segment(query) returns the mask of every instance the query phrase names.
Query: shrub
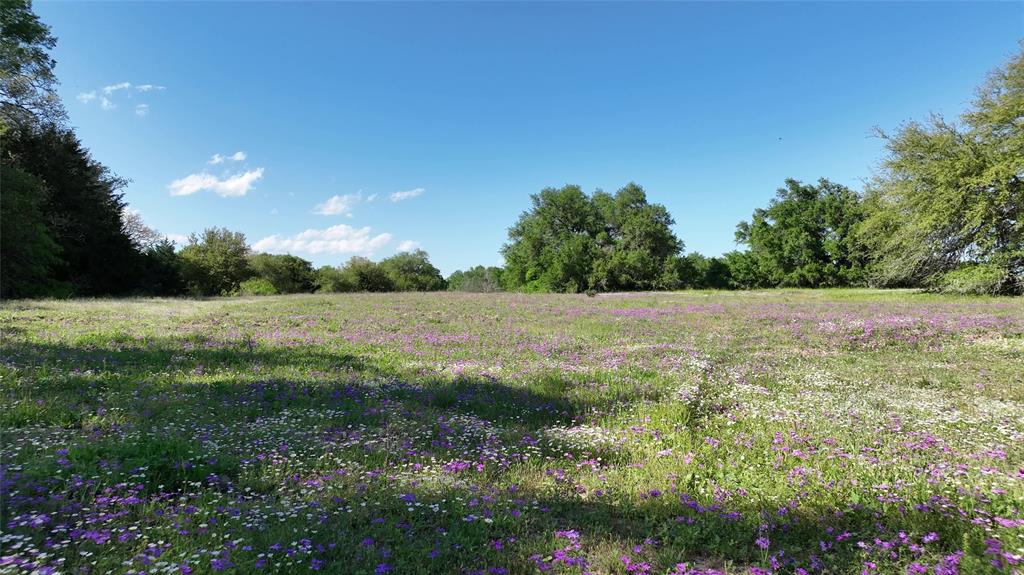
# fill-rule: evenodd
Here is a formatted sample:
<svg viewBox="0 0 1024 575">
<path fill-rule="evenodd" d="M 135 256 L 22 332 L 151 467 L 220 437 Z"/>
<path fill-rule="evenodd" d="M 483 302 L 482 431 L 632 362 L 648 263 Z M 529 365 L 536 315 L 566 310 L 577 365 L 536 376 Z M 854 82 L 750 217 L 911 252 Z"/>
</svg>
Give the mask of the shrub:
<svg viewBox="0 0 1024 575">
<path fill-rule="evenodd" d="M 268 280 L 264 278 L 253 278 L 240 283 L 238 290 L 238 295 L 254 296 L 275 295 L 279 293 L 272 283 Z"/>
<path fill-rule="evenodd" d="M 957 294 L 997 294 L 1001 292 L 1001 288 L 1006 282 L 1006 274 L 1004 269 L 997 265 L 989 264 L 968 264 L 939 276 L 935 284 L 935 289 L 942 292 Z"/>
<path fill-rule="evenodd" d="M 345 281 L 353 286 L 352 291 L 371 292 L 386 292 L 395 291 L 396 287 L 392 278 L 385 269 L 378 264 L 366 258 L 354 256 L 340 270 Z"/>
<path fill-rule="evenodd" d="M 342 269 L 332 266 L 323 266 L 316 271 L 316 280 L 315 278 L 316 291 L 322 293 L 331 293 L 352 292 L 356 291 L 356 287 L 349 274 L 346 274 Z"/>
<path fill-rule="evenodd" d="M 445 289 L 447 285 L 437 268 L 430 263 L 428 255 L 425 251 L 418 249 L 410 252 L 401 252 L 379 262 L 376 266 L 388 275 L 393 285 L 391 289 L 399 291 L 433 291 Z M 371 288 L 367 291 L 376 291 Z"/>
<path fill-rule="evenodd" d="M 315 277 L 311 262 L 296 256 L 260 253 L 249 256 L 249 266 L 255 276 L 267 280 L 274 288 L 277 294 L 313 292 Z"/>
</svg>

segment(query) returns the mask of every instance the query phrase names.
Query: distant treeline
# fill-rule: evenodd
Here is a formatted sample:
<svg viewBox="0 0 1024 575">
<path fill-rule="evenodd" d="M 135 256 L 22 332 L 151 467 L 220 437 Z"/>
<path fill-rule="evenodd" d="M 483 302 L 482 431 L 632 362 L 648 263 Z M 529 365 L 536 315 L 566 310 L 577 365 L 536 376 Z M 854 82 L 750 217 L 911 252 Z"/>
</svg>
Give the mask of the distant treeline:
<svg viewBox="0 0 1024 575">
<path fill-rule="evenodd" d="M 0 3 L 0 291 L 3 298 L 117 295 L 217 295 L 315 292 L 459 290 L 463 291 L 598 292 L 623 290 L 728 289 L 853 286 L 914 287 L 959 293 L 1024 294 L 1024 50 L 990 75 L 967 112 L 955 123 L 934 115 L 925 123 L 909 122 L 891 134 L 880 132 L 888 151 L 875 178 L 860 193 L 823 178 L 813 185 L 788 179 L 769 202 L 736 227 L 735 240 L 741 248 L 716 258 L 684 252 L 684 243 L 673 231 L 674 219 L 663 205 L 649 202 L 643 188 L 631 182 L 613 194 L 598 190 L 589 195 L 574 185 L 541 190 L 509 230 L 503 268 L 478 266 L 443 278 L 423 250 L 398 254 L 377 262 L 356 256 L 339 267 L 314 268 L 310 262 L 296 256 L 253 253 L 241 232 L 208 228 L 180 249 L 126 208 L 121 191 L 127 183 L 91 157 L 66 122 L 66 113 L 55 91 L 54 61 L 48 56 L 56 41 L 25 0 L 7 0 Z"/>
</svg>

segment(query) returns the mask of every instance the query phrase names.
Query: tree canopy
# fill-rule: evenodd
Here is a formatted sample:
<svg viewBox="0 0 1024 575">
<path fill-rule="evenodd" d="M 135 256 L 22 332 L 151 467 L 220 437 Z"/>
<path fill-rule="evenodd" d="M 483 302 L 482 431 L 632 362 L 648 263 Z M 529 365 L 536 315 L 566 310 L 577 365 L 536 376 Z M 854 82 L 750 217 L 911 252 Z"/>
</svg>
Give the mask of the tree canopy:
<svg viewBox="0 0 1024 575">
<path fill-rule="evenodd" d="M 531 291 L 577 292 L 592 289 L 601 291 L 655 288 L 667 261 L 679 253 L 683 245 L 671 229 L 674 222 L 664 205 L 648 203 L 645 191 L 637 184 L 631 182 L 613 195 L 599 191 L 588 197 L 579 186 L 569 185 L 559 188 L 547 188 L 531 196 L 532 208 L 522 214 L 508 232 L 509 241 L 502 250 L 506 263 L 503 280 L 509 288 Z"/>
<path fill-rule="evenodd" d="M 0 248 L 0 258 L 3 268 L 0 278 L 0 297 L 6 298 L 33 297 L 50 295 L 59 291 L 55 269 L 63 263 L 59 256 L 60 247 L 45 222 L 44 207 L 46 201 L 45 186 L 39 179 L 23 170 L 5 157 L 0 166 Z"/>
<path fill-rule="evenodd" d="M 140 263 L 139 252 L 124 229 L 122 218 L 125 206 L 121 191 L 126 181 L 111 173 L 108 168 L 93 159 L 72 131 L 53 125 L 21 127 L 8 133 L 4 143 L 4 154 L 8 161 L 34 177 L 39 186 L 36 193 L 43 198 L 40 202 L 42 217 L 35 225 L 44 224 L 60 248 L 60 263 L 53 266 L 55 281 L 70 285 L 74 293 L 79 295 L 130 294 L 137 285 Z M 9 218 L 3 222 L 3 227 L 23 225 Z M 34 213 L 27 213 L 17 218 L 36 217 Z M 8 250 L 20 249 L 15 245 L 9 245 Z"/>
<path fill-rule="evenodd" d="M 249 257 L 249 268 L 254 276 L 265 280 L 273 287 L 274 293 L 283 294 L 312 292 L 315 286 L 316 277 L 311 262 L 293 255 L 257 253 Z"/>
<path fill-rule="evenodd" d="M 458 269 L 447 278 L 448 289 L 452 291 L 479 292 L 485 293 L 503 291 L 502 279 L 504 272 L 503 268 L 491 266 L 487 267 L 477 265 L 464 271 Z"/>
<path fill-rule="evenodd" d="M 881 172 L 866 192 L 870 215 L 861 232 L 861 239 L 876 257 L 872 278 L 878 285 L 941 285 L 945 274 L 980 265 L 980 277 L 999 277 L 982 290 L 1003 293 L 1024 293 L 1024 50 L 991 75 L 979 91 L 970 108 L 956 123 L 934 114 L 926 122 L 910 122 L 892 134 L 880 132 L 887 144 L 888 156 L 882 161 Z"/>
<path fill-rule="evenodd" d="M 56 91 L 57 80 L 54 71 L 56 63 L 48 53 L 56 46 L 56 38 L 51 35 L 49 27 L 41 22 L 33 11 L 29 0 L 4 0 L 0 5 L 0 117 L 9 128 L 43 123 L 50 124 L 60 123 L 67 117 Z"/>
<path fill-rule="evenodd" d="M 252 276 L 248 258 L 250 251 L 243 233 L 220 228 L 208 228 L 200 235 L 192 234 L 187 245 L 181 251 L 182 273 L 188 292 L 195 295 L 229 295 L 238 290 L 241 283 Z"/>
<path fill-rule="evenodd" d="M 401 252 L 382 260 L 378 264 L 390 277 L 397 291 L 433 291 L 445 289 L 446 283 L 439 271 L 429 260 L 427 252 L 419 249 L 409 252 Z"/>
<path fill-rule="evenodd" d="M 808 185 L 788 178 L 767 207 L 754 210 L 751 221 L 739 222 L 736 231 L 736 241 L 749 246 L 749 269 L 751 287 L 820 287 L 850 285 L 860 281 L 863 274 L 863 259 L 853 233 L 864 217 L 859 195 L 844 186 L 822 179 L 815 185 Z"/>
<path fill-rule="evenodd" d="M 377 262 L 364 257 L 355 256 L 339 268 L 325 266 L 317 271 L 317 283 L 319 291 L 328 292 L 380 292 L 403 291 L 433 291 L 446 289 L 447 284 L 436 267 L 430 262 L 427 252 L 420 250 L 409 252 L 401 252 Z"/>
</svg>

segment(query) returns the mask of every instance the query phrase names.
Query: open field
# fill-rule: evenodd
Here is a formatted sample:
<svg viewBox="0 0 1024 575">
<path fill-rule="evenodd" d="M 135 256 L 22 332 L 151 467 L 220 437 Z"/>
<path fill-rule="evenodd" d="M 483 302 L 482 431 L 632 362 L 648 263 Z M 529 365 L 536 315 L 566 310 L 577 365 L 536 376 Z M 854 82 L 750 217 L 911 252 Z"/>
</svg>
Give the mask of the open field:
<svg viewBox="0 0 1024 575">
<path fill-rule="evenodd" d="M 293 296 L 250 299 L 9 302 L 2 305 L 2 531 L 0 573 L 58 570 L 63 573 L 537 573 L 1021 573 L 1024 557 L 1024 299 L 952 299 L 904 292 L 850 291 L 642 294 L 596 296 L 424 294 Z"/>
</svg>

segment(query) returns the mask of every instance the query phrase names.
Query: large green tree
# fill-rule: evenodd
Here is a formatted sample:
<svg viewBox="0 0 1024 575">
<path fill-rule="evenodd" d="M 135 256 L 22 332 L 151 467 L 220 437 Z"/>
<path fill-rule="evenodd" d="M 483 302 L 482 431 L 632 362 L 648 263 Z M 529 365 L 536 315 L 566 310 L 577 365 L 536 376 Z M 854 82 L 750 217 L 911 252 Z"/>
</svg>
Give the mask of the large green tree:
<svg viewBox="0 0 1024 575">
<path fill-rule="evenodd" d="M 504 270 L 499 267 L 486 267 L 479 265 L 463 271 L 459 270 L 452 273 L 447 280 L 449 291 L 478 292 L 493 292 L 502 291 L 502 277 Z"/>
<path fill-rule="evenodd" d="M 580 291 L 587 288 L 594 258 L 597 254 L 596 236 L 603 229 L 599 214 L 592 201 L 579 186 L 567 185 L 561 188 L 546 188 L 539 193 L 531 195 L 532 208 L 522 214 L 508 232 L 509 242 L 501 249 L 506 261 L 505 281 L 511 288 L 532 291 Z"/>
<path fill-rule="evenodd" d="M 0 165 L 0 261 L 2 265 L 0 272 L 0 297 L 7 298 L 33 297 L 55 295 L 67 290 L 69 286 L 62 288 L 55 278 L 55 270 L 63 263 L 59 256 L 60 248 L 46 224 L 43 210 L 47 199 L 47 192 L 44 182 L 21 169 L 11 161 L 4 159 Z"/>
<path fill-rule="evenodd" d="M 269 282 L 279 294 L 312 292 L 315 286 L 316 275 L 310 261 L 292 255 L 258 253 L 249 257 L 249 267 L 254 275 Z"/>
<path fill-rule="evenodd" d="M 657 287 L 668 259 L 677 256 L 683 245 L 670 229 L 673 221 L 665 206 L 648 203 L 644 189 L 631 182 L 613 195 L 599 191 L 588 197 L 579 186 L 569 185 L 559 188 L 547 188 L 531 196 L 532 205 L 509 230 L 509 241 L 502 249 L 506 264 L 502 278 L 507 288 L 534 291 L 578 292 L 586 289 L 609 290 L 651 289 Z"/>
<path fill-rule="evenodd" d="M 41 22 L 31 8 L 31 2 L 27 0 L 3 0 L 0 4 L 0 117 L 3 123 L 11 127 L 39 124 L 57 124 L 63 121 L 66 115 L 55 89 L 57 81 L 53 71 L 56 63 L 48 53 L 56 45 L 56 38 L 51 35 L 50 28 Z"/>
<path fill-rule="evenodd" d="M 613 196 L 603 192 L 596 192 L 592 199 L 600 214 L 603 228 L 596 239 L 602 254 L 596 259 L 589 281 L 590 286 L 604 291 L 619 290 L 654 289 L 661 287 L 660 283 L 666 267 L 683 248 L 683 244 L 670 229 L 674 221 L 664 205 L 648 203 L 645 191 L 636 183 L 629 183 Z"/>
<path fill-rule="evenodd" d="M 176 252 L 175 245 L 169 240 L 165 238 L 145 248 L 142 252 L 142 264 L 143 272 L 139 287 L 141 293 L 160 296 L 171 296 L 184 294 L 186 290 L 183 274 L 183 265 L 181 256 Z"/>
<path fill-rule="evenodd" d="M 787 179 L 767 208 L 757 208 L 750 222 L 744 221 L 737 225 L 736 241 L 750 246 L 750 262 L 744 261 L 755 287 L 795 286 L 802 287 L 817 287 L 851 285 L 860 282 L 863 276 L 863 256 L 856 241 L 855 230 L 864 217 L 859 195 L 844 186 L 822 179 L 815 185 L 804 184 L 793 179 Z"/>
<path fill-rule="evenodd" d="M 874 256 L 872 280 L 880 285 L 942 285 L 944 276 L 977 267 L 980 278 L 986 278 L 982 291 L 1005 293 L 1024 293 L 1024 48 L 1003 67 L 993 72 L 977 94 L 970 109 L 955 123 L 935 114 L 924 122 L 910 122 L 892 134 L 881 133 L 889 150 L 878 177 L 869 188 L 867 202 L 870 214 L 859 234 Z"/>
<path fill-rule="evenodd" d="M 352 291 L 373 292 L 388 292 L 395 291 L 396 287 L 393 278 L 382 266 L 365 257 L 354 256 L 341 268 L 342 280 L 341 285 L 351 287 Z"/>
<path fill-rule="evenodd" d="M 55 125 L 26 126 L 10 131 L 4 141 L 4 154 L 7 160 L 46 185 L 40 206 L 45 224 L 60 248 L 62 264 L 54 266 L 53 281 L 69 284 L 76 295 L 100 295 L 132 293 L 137 290 L 141 267 L 140 253 L 124 229 L 123 214 L 125 206 L 121 190 L 127 183 L 92 158 L 73 132 Z"/>
<path fill-rule="evenodd" d="M 143 278 L 152 270 L 140 251 L 156 244 L 137 245 L 125 229 L 122 189 L 126 183 L 93 158 L 71 130 L 64 125 L 66 115 L 56 93 L 55 63 L 49 54 L 56 41 L 25 0 L 0 1 L 0 137 L 3 143 L 3 211 L 0 224 L 3 259 L 3 293 L 5 297 L 28 295 L 98 295 L 138 293 L 145 290 Z"/>
<path fill-rule="evenodd" d="M 200 235 L 192 234 L 187 245 L 181 251 L 180 256 L 183 276 L 188 292 L 194 295 L 211 296 L 232 294 L 238 290 L 240 284 L 253 275 L 248 260 L 249 250 L 244 234 L 221 228 L 208 228 Z"/>
<path fill-rule="evenodd" d="M 446 283 L 439 271 L 429 260 L 428 253 L 421 249 L 409 252 L 401 252 L 383 260 L 378 264 L 391 278 L 396 290 L 401 291 L 434 291 L 446 289 Z"/>
</svg>

